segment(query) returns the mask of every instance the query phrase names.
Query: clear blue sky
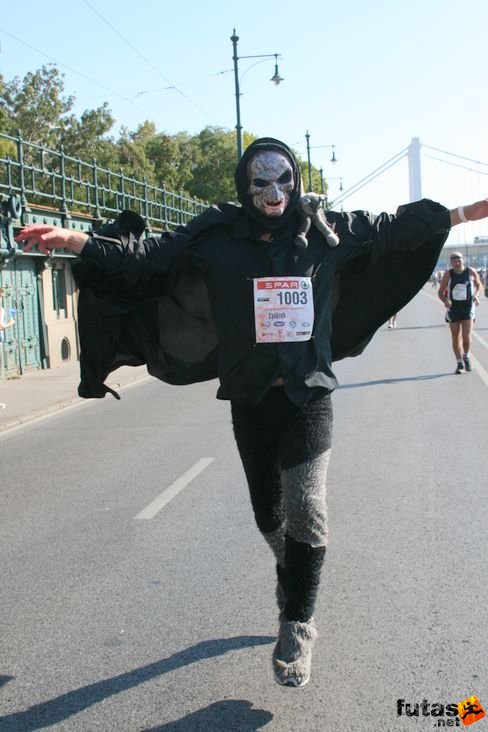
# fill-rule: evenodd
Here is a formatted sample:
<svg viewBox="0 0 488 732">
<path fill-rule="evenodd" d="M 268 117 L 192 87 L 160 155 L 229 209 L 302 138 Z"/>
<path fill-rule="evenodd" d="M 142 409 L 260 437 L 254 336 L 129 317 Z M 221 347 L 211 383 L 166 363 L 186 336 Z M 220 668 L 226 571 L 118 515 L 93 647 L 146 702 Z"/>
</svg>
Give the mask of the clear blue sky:
<svg viewBox="0 0 488 732">
<path fill-rule="evenodd" d="M 106 0 L 21 0 L 3 5 L 0 21 L 0 70 L 8 81 L 53 61 L 65 75 L 66 93 L 76 95 L 76 114 L 107 101 L 116 120 L 114 135 L 123 124 L 133 131 L 145 119 L 155 122 L 158 131 L 196 133 L 209 124 L 233 130 L 236 122 L 231 34 L 237 30 L 243 128 L 260 136 L 275 136 L 294 146 L 306 158 L 305 133 L 309 130 L 312 162 L 330 179 L 330 198 L 338 197 L 340 177 L 346 190 L 404 150 L 416 136 L 422 145 L 422 194 L 452 207 L 488 196 L 488 153 L 486 137 L 488 118 L 487 69 L 488 0 L 340 0 L 315 3 L 219 0 L 174 2 Z M 408 164 L 405 158 L 343 203 L 345 209 L 394 210 L 409 199 Z M 470 224 L 453 229 L 451 241 L 461 244 L 477 235 L 488 235 L 488 223 Z M 274 72 L 274 59 L 245 59 L 241 57 L 279 53 L 279 70 L 285 81 L 277 87 L 268 81 Z M 334 145 L 338 162 L 331 166 L 329 145 Z"/>
</svg>

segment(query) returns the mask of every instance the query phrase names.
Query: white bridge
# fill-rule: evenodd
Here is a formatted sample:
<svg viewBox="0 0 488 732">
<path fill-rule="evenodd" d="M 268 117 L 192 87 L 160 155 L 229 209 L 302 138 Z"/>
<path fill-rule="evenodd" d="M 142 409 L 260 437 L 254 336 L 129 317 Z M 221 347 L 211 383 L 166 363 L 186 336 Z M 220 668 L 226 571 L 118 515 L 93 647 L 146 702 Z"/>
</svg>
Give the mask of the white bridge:
<svg viewBox="0 0 488 732">
<path fill-rule="evenodd" d="M 425 144 L 421 144 L 419 137 L 413 137 L 410 144 L 359 181 L 341 192 L 340 195 L 328 201 L 328 206 L 333 209 L 337 209 L 343 202 L 404 159 L 408 158 L 409 190 L 409 200 L 413 202 L 422 198 L 421 154 L 446 165 L 462 169 L 475 176 L 488 176 L 488 163 L 479 161 Z M 457 244 L 446 244 L 439 260 L 439 267 L 444 268 L 448 265 L 450 252 L 454 249 L 461 249 L 464 253 L 467 264 L 477 268 L 487 268 L 488 260 L 488 236 L 475 236 L 471 242 L 466 242 L 461 245 Z"/>
</svg>

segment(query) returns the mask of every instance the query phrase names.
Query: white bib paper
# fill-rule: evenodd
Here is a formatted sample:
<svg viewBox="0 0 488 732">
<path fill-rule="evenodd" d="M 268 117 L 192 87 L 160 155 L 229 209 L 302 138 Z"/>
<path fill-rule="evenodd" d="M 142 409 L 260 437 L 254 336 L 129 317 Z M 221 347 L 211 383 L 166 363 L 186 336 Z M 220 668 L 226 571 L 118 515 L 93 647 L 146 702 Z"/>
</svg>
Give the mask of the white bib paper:
<svg viewBox="0 0 488 732">
<path fill-rule="evenodd" d="M 467 286 L 464 282 L 456 285 L 452 288 L 452 300 L 459 301 L 467 301 Z"/>
<path fill-rule="evenodd" d="M 254 302 L 256 337 L 256 343 L 266 343 L 297 341 L 305 341 L 311 339 L 314 319 L 313 295 L 311 277 L 267 277 L 254 279 Z"/>
</svg>

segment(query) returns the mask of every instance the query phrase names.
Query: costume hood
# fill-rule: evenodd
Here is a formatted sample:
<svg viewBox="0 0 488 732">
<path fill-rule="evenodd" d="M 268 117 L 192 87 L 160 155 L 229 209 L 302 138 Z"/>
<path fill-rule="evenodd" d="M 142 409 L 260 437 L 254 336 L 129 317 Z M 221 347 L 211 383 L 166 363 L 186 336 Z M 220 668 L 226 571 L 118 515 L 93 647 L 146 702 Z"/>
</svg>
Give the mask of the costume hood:
<svg viewBox="0 0 488 732">
<path fill-rule="evenodd" d="M 273 138 L 266 137 L 258 139 L 246 148 L 241 159 L 238 164 L 235 173 L 235 180 L 238 199 L 246 213 L 258 226 L 259 230 L 274 231 L 283 227 L 288 221 L 298 205 L 302 190 L 301 171 L 296 158 L 291 150 L 285 143 Z M 261 151 L 276 151 L 287 157 L 293 169 L 294 187 L 287 207 L 282 215 L 278 217 L 268 217 L 254 207 L 251 196 L 248 192 L 249 186 L 249 181 L 247 167 L 252 156 Z"/>
</svg>

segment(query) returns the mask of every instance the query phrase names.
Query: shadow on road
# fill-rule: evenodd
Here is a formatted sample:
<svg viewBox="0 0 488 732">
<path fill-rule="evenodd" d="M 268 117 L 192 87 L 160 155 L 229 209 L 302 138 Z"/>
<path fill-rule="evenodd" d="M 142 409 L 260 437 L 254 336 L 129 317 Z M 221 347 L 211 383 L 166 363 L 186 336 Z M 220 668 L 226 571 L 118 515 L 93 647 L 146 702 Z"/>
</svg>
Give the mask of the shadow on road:
<svg viewBox="0 0 488 732">
<path fill-rule="evenodd" d="M 425 325 L 417 326 L 419 325 L 413 326 L 404 326 L 398 325 L 392 330 L 397 332 L 403 330 L 416 330 L 431 329 L 446 328 L 447 324 L 446 322 L 442 322 L 439 324 L 433 324 Z"/>
<path fill-rule="evenodd" d="M 253 709 L 251 702 L 242 700 L 223 700 L 212 704 L 207 707 L 173 722 L 143 730 L 143 732 L 210 732 L 230 732 L 250 732 L 261 729 L 273 719 L 273 715 L 269 712 L 261 709 Z"/>
<path fill-rule="evenodd" d="M 454 372 L 447 372 L 447 373 L 423 375 L 420 375 L 408 377 L 402 377 L 390 379 L 383 379 L 352 384 L 344 384 L 339 386 L 337 390 L 351 389 L 383 384 L 385 385 L 413 381 L 420 381 L 436 379 L 452 376 Z"/>
<path fill-rule="evenodd" d="M 210 658 L 216 657 L 235 650 L 272 643 L 276 638 L 269 636 L 238 636 L 236 637 L 203 641 L 187 649 L 178 652 L 169 657 L 119 675 L 70 691 L 55 698 L 32 706 L 26 710 L 0 717 L 0 729 L 4 732 L 29 732 L 56 724 L 107 698 L 179 668 Z M 7 681 L 12 677 L 3 677 Z M 250 727 L 245 729 L 258 729 Z"/>
</svg>

